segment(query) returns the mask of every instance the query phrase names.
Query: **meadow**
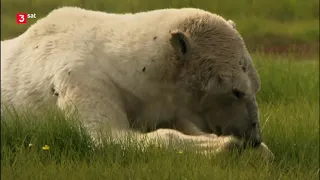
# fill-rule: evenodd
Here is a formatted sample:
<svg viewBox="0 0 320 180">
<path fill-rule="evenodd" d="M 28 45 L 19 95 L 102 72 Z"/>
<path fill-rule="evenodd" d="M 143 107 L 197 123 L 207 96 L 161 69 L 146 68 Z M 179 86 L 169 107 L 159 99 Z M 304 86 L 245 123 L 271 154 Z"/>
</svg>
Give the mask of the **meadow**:
<svg viewBox="0 0 320 180">
<path fill-rule="evenodd" d="M 1 40 L 12 37 L 21 33 L 36 20 L 32 20 L 26 25 L 15 25 L 15 12 L 37 13 L 38 19 L 54 8 L 64 5 L 75 5 L 92 9 L 116 12 L 133 12 L 160 8 L 189 6 L 202 8 L 215 12 L 235 21 L 240 32 L 248 44 L 256 67 L 261 77 L 262 86 L 257 98 L 260 109 L 260 115 L 264 140 L 275 155 L 275 160 L 271 162 L 262 160 L 260 156 L 253 151 L 249 150 L 240 156 L 229 156 L 207 157 L 195 154 L 185 149 L 171 149 L 165 150 L 152 147 L 145 152 L 141 152 L 135 144 L 126 149 L 122 149 L 116 144 L 110 144 L 95 149 L 84 128 L 78 128 L 78 122 L 72 118 L 67 118 L 58 111 L 53 110 L 39 116 L 25 112 L 11 112 L 5 115 L 1 114 L 1 178 L 6 180 L 43 179 L 127 179 L 150 179 L 154 180 L 175 179 L 185 180 L 206 179 L 222 180 L 226 179 L 235 180 L 242 179 L 291 180 L 295 179 L 308 180 L 319 179 L 319 57 L 318 53 L 319 33 L 319 1 L 308 1 L 309 3 L 295 0 L 269 1 L 245 0 L 241 1 L 223 0 L 200 0 L 196 1 L 188 0 L 165 0 L 161 1 L 131 0 L 121 0 L 117 1 L 107 0 L 86 1 L 82 0 L 52 0 L 48 1 L 32 0 L 1 0 Z M 289 49 L 285 54 L 282 49 Z M 291 47 L 301 47 L 296 50 Z M 276 52 L 269 52 L 273 48 Z"/>
</svg>

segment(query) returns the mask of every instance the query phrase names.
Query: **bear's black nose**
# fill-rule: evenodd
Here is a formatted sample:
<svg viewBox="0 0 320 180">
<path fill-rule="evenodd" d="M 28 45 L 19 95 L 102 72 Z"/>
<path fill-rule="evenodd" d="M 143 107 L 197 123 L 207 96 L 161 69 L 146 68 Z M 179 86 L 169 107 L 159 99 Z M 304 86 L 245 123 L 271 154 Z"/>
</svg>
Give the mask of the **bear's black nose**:
<svg viewBox="0 0 320 180">
<path fill-rule="evenodd" d="M 259 136 L 260 137 L 252 138 L 248 139 L 246 145 L 247 147 L 256 148 L 260 146 L 262 142 L 262 138 Z"/>
</svg>

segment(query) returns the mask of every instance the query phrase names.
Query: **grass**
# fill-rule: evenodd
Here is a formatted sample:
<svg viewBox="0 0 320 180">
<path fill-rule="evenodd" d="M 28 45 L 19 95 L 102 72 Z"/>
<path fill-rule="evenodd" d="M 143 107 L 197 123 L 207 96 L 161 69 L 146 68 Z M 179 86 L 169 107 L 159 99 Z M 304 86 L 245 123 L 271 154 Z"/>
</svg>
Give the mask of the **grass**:
<svg viewBox="0 0 320 180">
<path fill-rule="evenodd" d="M 237 28 L 243 36 L 250 49 L 255 50 L 263 48 L 276 48 L 276 50 L 281 52 L 289 47 L 295 51 L 299 51 L 303 48 L 308 52 L 312 52 L 318 54 L 319 50 L 319 0 L 309 0 L 305 1 L 295 0 L 243 0 L 239 1 L 229 0 L 165 0 L 158 1 L 140 0 L 96 0 L 92 1 L 78 0 L 48 0 L 44 1 L 40 0 L 1 0 L 1 22 L 2 26 L 1 39 L 11 38 L 17 36 L 27 29 L 30 25 L 36 21 L 35 19 L 30 19 L 28 25 L 19 25 L 15 24 L 15 14 L 19 12 L 36 13 L 38 19 L 44 16 L 57 7 L 66 6 L 78 6 L 90 9 L 103 11 L 120 13 L 125 12 L 135 12 L 172 7 L 176 8 L 185 7 L 195 7 L 204 9 L 221 15 L 236 22 Z"/>
<path fill-rule="evenodd" d="M 213 179 L 217 180 L 232 179 L 276 179 L 291 180 L 295 179 L 308 180 L 319 179 L 319 173 L 319 66 L 318 61 L 297 61 L 289 57 L 284 58 L 279 56 L 260 54 L 255 54 L 254 56 L 256 66 L 260 73 L 262 81 L 262 88 L 258 95 L 258 100 L 260 107 L 260 116 L 263 127 L 263 133 L 265 141 L 277 157 L 274 162 L 263 161 L 259 156 L 252 151 L 248 151 L 242 156 L 223 156 L 209 158 L 186 151 L 179 153 L 175 149 L 164 150 L 150 147 L 146 152 L 141 152 L 134 144 L 127 149 L 121 149 L 119 145 L 113 144 L 94 149 L 90 140 L 83 128 L 78 128 L 77 122 L 72 119 L 65 118 L 60 112 L 50 111 L 42 116 L 14 113 L 3 115 L 1 122 L 1 165 L 2 169 L 1 178 L 6 180 L 15 179 L 111 179 L 189 179 Z M 43 145 L 50 145 L 50 150 L 42 150 Z"/>
</svg>

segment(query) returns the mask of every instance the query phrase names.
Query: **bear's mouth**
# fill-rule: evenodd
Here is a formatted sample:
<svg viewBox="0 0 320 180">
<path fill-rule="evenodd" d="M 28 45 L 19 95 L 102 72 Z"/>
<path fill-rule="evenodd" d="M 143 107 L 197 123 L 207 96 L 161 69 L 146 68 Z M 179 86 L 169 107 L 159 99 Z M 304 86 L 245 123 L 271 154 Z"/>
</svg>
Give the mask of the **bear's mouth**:
<svg viewBox="0 0 320 180">
<path fill-rule="evenodd" d="M 214 132 L 217 136 L 221 136 L 222 134 L 222 130 L 221 126 L 215 126 L 215 132 Z"/>
<path fill-rule="evenodd" d="M 227 136 L 231 135 L 237 138 L 241 139 L 243 138 L 237 129 L 233 128 L 234 127 L 229 127 L 223 128 L 220 126 L 219 125 L 215 126 L 215 128 L 214 133 L 218 136 Z"/>
</svg>

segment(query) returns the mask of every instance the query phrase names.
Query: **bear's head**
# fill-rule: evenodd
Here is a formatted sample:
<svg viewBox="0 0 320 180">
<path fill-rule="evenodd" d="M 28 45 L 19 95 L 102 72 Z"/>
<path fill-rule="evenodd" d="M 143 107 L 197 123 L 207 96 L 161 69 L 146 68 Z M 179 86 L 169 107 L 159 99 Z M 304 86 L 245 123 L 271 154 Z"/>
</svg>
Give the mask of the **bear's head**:
<svg viewBox="0 0 320 180">
<path fill-rule="evenodd" d="M 212 14 L 207 14 L 189 18 L 181 22 L 176 30 L 172 30 L 170 42 L 174 52 L 179 71 L 178 82 L 182 84 L 192 91 L 199 107 L 199 114 L 207 124 L 211 132 L 220 135 L 233 135 L 255 146 L 259 146 L 262 141 L 256 98 L 256 94 L 260 88 L 260 79 L 252 63 L 250 55 L 241 36 L 237 31 L 233 24 L 219 16 Z"/>
</svg>

